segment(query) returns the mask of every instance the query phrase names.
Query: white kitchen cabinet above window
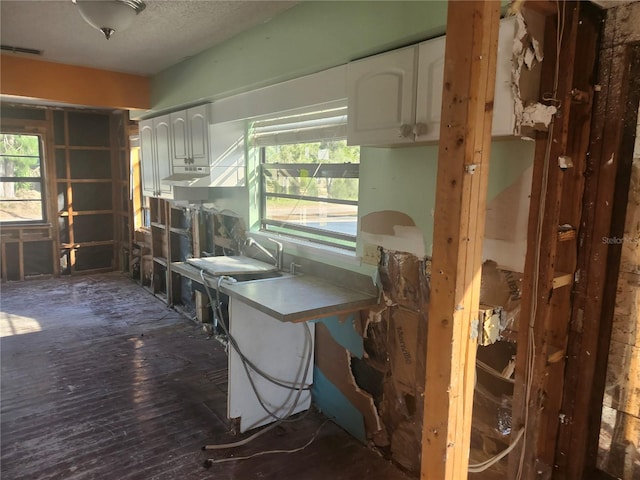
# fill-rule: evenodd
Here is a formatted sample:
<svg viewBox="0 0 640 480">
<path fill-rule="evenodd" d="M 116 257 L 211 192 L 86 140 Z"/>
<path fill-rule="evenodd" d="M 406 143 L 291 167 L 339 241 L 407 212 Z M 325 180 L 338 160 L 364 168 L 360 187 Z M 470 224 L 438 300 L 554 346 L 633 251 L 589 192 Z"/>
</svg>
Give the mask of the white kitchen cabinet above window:
<svg viewBox="0 0 640 480">
<path fill-rule="evenodd" d="M 194 202 L 199 194 L 206 201 L 210 196 L 210 187 L 236 187 L 245 185 L 245 122 L 228 122 L 224 124 L 210 124 L 209 115 L 211 105 L 202 105 L 140 122 L 143 195 L 177 200 L 184 197 Z"/>
<path fill-rule="evenodd" d="M 347 73 L 348 107 L 348 144 L 353 145 L 391 146 L 404 144 L 437 142 L 439 138 L 443 83 L 445 46 L 446 37 L 442 36 L 415 45 L 359 60 L 348 64 Z M 512 53 L 516 24 L 515 16 L 501 21 L 499 37 L 492 135 L 496 137 L 513 135 L 515 123 L 514 104 L 511 85 Z"/>
<path fill-rule="evenodd" d="M 209 146 L 208 129 L 209 123 L 207 115 L 208 111 L 208 105 L 202 105 L 200 106 L 176 112 L 170 114 L 171 129 L 172 135 L 172 161 L 174 166 L 179 167 L 209 167 Z"/>
</svg>

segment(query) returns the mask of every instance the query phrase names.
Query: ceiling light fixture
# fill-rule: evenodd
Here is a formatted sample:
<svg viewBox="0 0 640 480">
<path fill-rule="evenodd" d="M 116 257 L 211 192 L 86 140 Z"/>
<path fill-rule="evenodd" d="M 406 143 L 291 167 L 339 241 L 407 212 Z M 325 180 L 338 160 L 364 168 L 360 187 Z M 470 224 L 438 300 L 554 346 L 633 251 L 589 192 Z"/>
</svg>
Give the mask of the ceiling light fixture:
<svg viewBox="0 0 640 480">
<path fill-rule="evenodd" d="M 81 15 L 88 24 L 102 32 L 107 40 L 111 37 L 114 32 L 118 32 L 127 28 L 132 22 L 136 15 L 145 9 L 146 5 L 142 0 L 72 0 L 79 10 Z"/>
</svg>

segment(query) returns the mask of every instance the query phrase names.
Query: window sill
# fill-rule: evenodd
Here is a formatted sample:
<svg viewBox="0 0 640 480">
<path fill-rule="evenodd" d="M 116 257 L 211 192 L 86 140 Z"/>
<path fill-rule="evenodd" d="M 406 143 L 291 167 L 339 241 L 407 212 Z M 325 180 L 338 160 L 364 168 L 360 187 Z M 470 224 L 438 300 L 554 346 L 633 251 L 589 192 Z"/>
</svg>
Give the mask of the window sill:
<svg viewBox="0 0 640 480">
<path fill-rule="evenodd" d="M 50 223 L 38 221 L 31 222 L 27 221 L 17 222 L 11 222 L 8 221 L 4 222 L 0 222 L 0 228 L 5 229 L 9 229 L 32 228 L 52 228 L 52 224 Z"/>
</svg>

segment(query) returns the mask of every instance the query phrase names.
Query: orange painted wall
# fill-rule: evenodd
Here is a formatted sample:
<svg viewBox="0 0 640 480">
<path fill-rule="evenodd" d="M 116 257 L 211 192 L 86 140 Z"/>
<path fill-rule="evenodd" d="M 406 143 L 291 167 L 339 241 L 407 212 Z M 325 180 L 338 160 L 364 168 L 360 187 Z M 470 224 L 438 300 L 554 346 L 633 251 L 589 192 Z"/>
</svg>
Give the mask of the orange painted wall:
<svg viewBox="0 0 640 480">
<path fill-rule="evenodd" d="M 13 55 L 0 54 L 0 94 L 9 95 L 94 107 L 121 109 L 150 109 L 150 82 L 148 77 L 121 73 L 84 67 L 35 60 Z"/>
</svg>

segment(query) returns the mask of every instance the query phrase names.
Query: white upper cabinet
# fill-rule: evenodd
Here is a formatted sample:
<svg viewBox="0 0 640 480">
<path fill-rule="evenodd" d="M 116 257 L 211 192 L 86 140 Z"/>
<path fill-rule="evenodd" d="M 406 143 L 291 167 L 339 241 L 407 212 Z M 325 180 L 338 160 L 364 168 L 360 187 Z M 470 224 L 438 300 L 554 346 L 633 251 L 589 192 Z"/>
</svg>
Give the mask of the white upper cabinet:
<svg viewBox="0 0 640 480">
<path fill-rule="evenodd" d="M 171 186 L 162 183 L 161 179 L 171 175 L 172 169 L 172 160 L 170 124 L 170 117 L 168 114 L 148 120 L 140 121 L 141 168 L 142 166 L 142 181 L 143 195 L 152 197 L 173 198 L 173 190 Z"/>
<path fill-rule="evenodd" d="M 347 136 L 349 144 L 368 145 L 399 144 L 415 142 L 412 129 L 415 122 L 416 61 L 417 55 L 417 47 L 408 47 L 354 62 L 349 64 L 347 72 L 348 116 Z"/>
<path fill-rule="evenodd" d="M 435 142 L 439 139 L 443 84 L 445 47 L 446 37 L 443 36 L 423 42 L 415 46 L 400 49 L 353 62 L 348 65 L 348 143 L 354 145 L 394 145 L 418 142 L 422 143 Z M 513 40 L 515 32 L 515 17 L 501 21 L 500 26 L 492 136 L 513 136 L 514 121 L 514 105 L 511 88 L 511 61 Z"/>
<path fill-rule="evenodd" d="M 426 142 L 439 140 L 439 135 L 443 88 L 444 64 L 445 37 L 440 37 L 423 43 L 418 46 L 418 83 L 416 94 L 417 111 L 415 125 L 415 141 Z"/>
<path fill-rule="evenodd" d="M 207 167 L 209 164 L 209 153 L 207 105 L 203 105 L 170 114 L 171 127 L 172 133 L 172 154 L 174 166 L 187 167 Z"/>
</svg>

